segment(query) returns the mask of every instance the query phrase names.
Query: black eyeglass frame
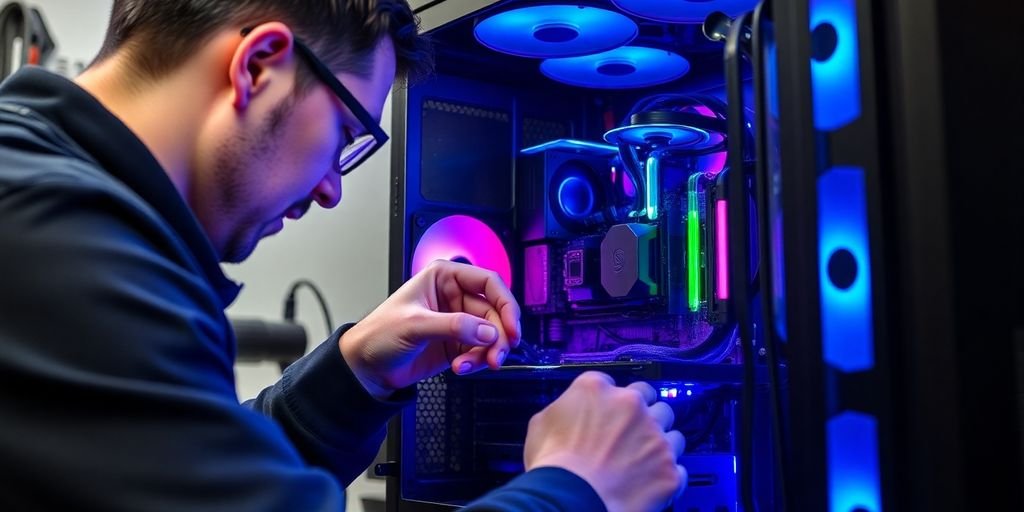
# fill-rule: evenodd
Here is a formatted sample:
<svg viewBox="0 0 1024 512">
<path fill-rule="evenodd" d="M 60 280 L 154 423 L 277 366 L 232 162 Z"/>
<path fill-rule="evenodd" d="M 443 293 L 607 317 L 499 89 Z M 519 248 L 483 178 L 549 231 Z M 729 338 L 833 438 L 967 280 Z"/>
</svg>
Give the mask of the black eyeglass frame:
<svg viewBox="0 0 1024 512">
<path fill-rule="evenodd" d="M 342 102 L 352 113 L 374 139 L 375 143 L 348 166 L 343 168 L 341 165 L 340 158 L 356 139 L 350 139 L 339 153 L 339 161 L 335 163 L 335 167 L 341 176 L 346 176 L 368 159 L 389 141 L 389 137 L 378 123 L 355 97 L 312 51 L 312 50 L 297 38 L 292 41 L 296 52 L 305 59 L 318 79 L 326 85 Z M 246 35 L 253 29 L 247 28 L 242 30 L 242 36 Z M 342 135 L 348 137 L 347 133 Z"/>
</svg>

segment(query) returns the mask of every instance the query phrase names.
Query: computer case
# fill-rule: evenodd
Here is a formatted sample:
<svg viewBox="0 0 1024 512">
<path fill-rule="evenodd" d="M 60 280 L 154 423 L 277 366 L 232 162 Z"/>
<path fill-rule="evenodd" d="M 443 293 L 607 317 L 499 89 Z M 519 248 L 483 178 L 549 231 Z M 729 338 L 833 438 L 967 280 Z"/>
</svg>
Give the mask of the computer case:
<svg viewBox="0 0 1024 512">
<path fill-rule="evenodd" d="M 799 510 L 1024 510 L 1024 426 L 1024 281 L 1018 268 L 1024 261 L 1024 168 L 1014 146 L 1023 142 L 1021 32 L 1012 26 L 1020 6 L 928 0 L 711 0 L 706 2 L 413 0 L 412 5 L 437 47 L 437 74 L 393 92 L 390 288 L 394 291 L 433 258 L 481 265 L 500 274 L 523 305 L 524 342 L 501 370 L 462 376 L 446 373 L 419 384 L 417 403 L 391 422 L 380 474 L 386 477 L 389 512 L 455 510 L 520 473 L 527 421 L 586 369 L 606 371 L 621 384 L 645 379 L 676 412 L 676 428 L 686 433 L 690 486 L 669 511 Z"/>
</svg>

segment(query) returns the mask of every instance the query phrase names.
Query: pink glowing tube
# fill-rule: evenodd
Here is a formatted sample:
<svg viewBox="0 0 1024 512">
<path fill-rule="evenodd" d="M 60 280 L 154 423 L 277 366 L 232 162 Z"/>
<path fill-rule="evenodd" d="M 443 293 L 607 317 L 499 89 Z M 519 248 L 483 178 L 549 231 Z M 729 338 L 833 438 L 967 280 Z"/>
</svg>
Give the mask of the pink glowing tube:
<svg viewBox="0 0 1024 512">
<path fill-rule="evenodd" d="M 512 287 L 512 276 L 510 259 L 501 240 L 496 233 L 482 221 L 466 215 L 454 215 L 444 218 L 429 227 L 420 239 L 414 251 L 411 267 L 411 275 L 415 275 L 436 259 L 467 263 L 496 272 L 508 286 Z"/>
<path fill-rule="evenodd" d="M 716 265 L 716 285 L 715 290 L 716 298 L 720 300 L 727 300 L 729 296 L 728 248 L 727 207 L 727 202 L 719 199 L 716 203 Z"/>
</svg>

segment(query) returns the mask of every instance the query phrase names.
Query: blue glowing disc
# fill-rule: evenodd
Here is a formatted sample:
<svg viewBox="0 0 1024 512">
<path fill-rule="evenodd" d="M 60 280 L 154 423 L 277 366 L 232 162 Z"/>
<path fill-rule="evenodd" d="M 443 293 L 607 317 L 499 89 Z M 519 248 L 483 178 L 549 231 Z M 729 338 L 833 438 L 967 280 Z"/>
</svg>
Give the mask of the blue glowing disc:
<svg viewBox="0 0 1024 512">
<path fill-rule="evenodd" d="M 485 46 L 494 50 L 518 56 L 546 58 L 576 56 L 601 52 L 627 44 L 635 38 L 639 30 L 635 22 L 620 13 L 592 7 L 565 5 L 546 5 L 516 9 L 494 15 L 482 21 L 475 27 L 474 34 L 478 41 Z"/>
<path fill-rule="evenodd" d="M 626 126 L 613 129 L 605 134 L 606 141 L 613 144 L 628 143 L 635 146 L 644 146 L 653 145 L 665 147 L 699 149 L 703 149 L 711 140 L 710 133 L 700 128 L 682 125 L 660 124 L 650 124 L 648 125 Z"/>
<path fill-rule="evenodd" d="M 614 4 L 624 11 L 639 17 L 660 21 L 679 23 L 702 23 L 709 14 L 716 11 L 720 11 L 732 17 L 753 9 L 759 0 L 678 0 L 674 1 L 662 0 L 613 0 Z"/>
<path fill-rule="evenodd" d="M 572 85 L 593 88 L 628 88 L 652 86 L 677 79 L 685 75 L 689 70 L 690 66 L 688 61 L 678 54 L 664 50 L 633 46 L 625 46 L 606 52 L 576 57 L 549 59 L 542 62 L 540 68 L 545 75 L 555 80 Z"/>
</svg>

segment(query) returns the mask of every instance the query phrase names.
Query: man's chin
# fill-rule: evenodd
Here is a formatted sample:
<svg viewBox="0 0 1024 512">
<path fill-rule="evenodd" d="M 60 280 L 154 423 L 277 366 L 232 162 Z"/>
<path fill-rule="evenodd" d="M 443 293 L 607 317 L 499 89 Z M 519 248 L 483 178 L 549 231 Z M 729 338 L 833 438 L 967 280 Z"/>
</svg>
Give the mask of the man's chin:
<svg viewBox="0 0 1024 512">
<path fill-rule="evenodd" d="M 223 263 L 237 264 L 242 262 L 250 257 L 261 240 L 268 237 L 275 235 L 283 229 L 283 218 L 270 222 L 265 225 L 251 237 L 238 237 L 237 242 L 231 246 L 220 258 Z"/>
</svg>

